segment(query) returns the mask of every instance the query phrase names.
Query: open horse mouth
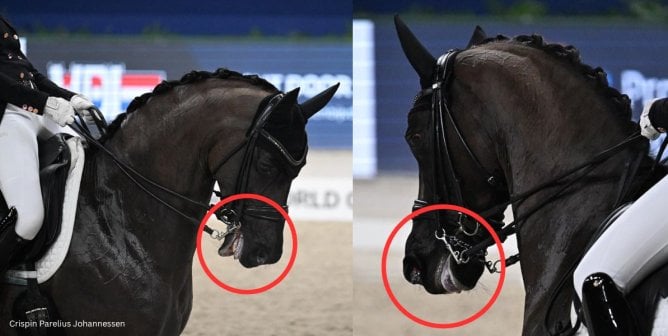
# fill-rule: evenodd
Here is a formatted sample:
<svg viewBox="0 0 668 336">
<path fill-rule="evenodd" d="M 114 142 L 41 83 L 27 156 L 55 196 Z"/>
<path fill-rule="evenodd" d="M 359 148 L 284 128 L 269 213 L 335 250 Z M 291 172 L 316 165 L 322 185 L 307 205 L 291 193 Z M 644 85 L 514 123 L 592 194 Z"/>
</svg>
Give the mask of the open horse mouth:
<svg viewBox="0 0 668 336">
<path fill-rule="evenodd" d="M 408 268 L 405 271 L 405 275 L 409 282 L 422 285 L 430 294 L 444 294 L 459 293 L 471 289 L 459 282 L 453 274 L 451 264 L 453 262 L 451 257 L 447 255 L 441 255 L 436 262 L 428 262 L 426 269 L 422 269 L 418 264 L 408 258 L 405 263 Z"/>
<path fill-rule="evenodd" d="M 452 257 L 448 256 L 448 257 L 441 258 L 446 260 L 441 263 L 435 274 L 436 277 L 439 277 L 440 272 L 440 279 L 436 278 L 436 282 L 439 283 L 446 292 L 447 293 L 459 293 L 464 290 L 468 290 L 471 288 L 468 288 L 460 282 L 457 279 L 453 274 L 451 264 L 453 261 Z"/>
<path fill-rule="evenodd" d="M 244 239 L 243 235 L 239 229 L 234 234 L 226 236 L 221 247 L 219 248 L 218 252 L 220 256 L 225 257 L 230 256 L 234 256 L 234 260 L 238 260 L 241 256 L 244 244 Z"/>
</svg>

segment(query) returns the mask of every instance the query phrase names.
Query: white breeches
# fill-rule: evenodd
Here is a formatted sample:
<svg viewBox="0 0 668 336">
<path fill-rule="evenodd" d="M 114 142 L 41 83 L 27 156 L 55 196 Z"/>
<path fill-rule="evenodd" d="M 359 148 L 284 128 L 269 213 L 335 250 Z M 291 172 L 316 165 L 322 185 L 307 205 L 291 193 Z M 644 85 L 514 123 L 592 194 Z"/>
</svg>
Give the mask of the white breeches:
<svg viewBox="0 0 668 336">
<path fill-rule="evenodd" d="M 24 239 L 31 240 L 37 235 L 44 219 L 44 211 L 39 176 L 39 164 L 37 138 L 45 139 L 56 133 L 60 133 L 65 130 L 49 119 L 28 112 L 12 104 L 8 104 L 0 124 L 0 189 L 9 207 L 16 207 L 18 214 L 15 230 L 18 235 Z"/>
<path fill-rule="evenodd" d="M 583 282 L 588 275 L 600 272 L 608 274 L 626 295 L 642 280 L 649 274 L 668 261 L 668 217 L 665 211 L 666 199 L 668 192 L 668 177 L 665 177 L 644 194 L 621 215 L 614 222 L 591 247 L 574 272 L 574 284 L 577 294 L 581 299 Z"/>
</svg>

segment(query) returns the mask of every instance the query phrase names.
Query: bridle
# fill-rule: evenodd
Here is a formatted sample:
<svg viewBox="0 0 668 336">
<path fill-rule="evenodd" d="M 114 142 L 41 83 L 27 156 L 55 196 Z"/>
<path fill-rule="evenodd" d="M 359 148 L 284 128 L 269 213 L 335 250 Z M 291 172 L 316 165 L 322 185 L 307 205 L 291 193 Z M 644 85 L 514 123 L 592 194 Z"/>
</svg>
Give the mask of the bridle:
<svg viewBox="0 0 668 336">
<path fill-rule="evenodd" d="M 435 192 L 432 202 L 420 199 L 414 200 L 413 211 L 420 209 L 431 204 L 446 203 L 465 207 L 461 185 L 454 167 L 451 149 L 447 140 L 448 132 L 453 132 L 458 142 L 465 150 L 467 159 L 474 163 L 477 171 L 484 178 L 485 183 L 496 190 L 506 190 L 504 179 L 497 176 L 484 167 L 463 136 L 449 108 L 447 96 L 445 89 L 451 81 L 456 55 L 461 51 L 454 49 L 438 58 L 434 79 L 431 86 L 421 91 L 417 96 L 424 97 L 431 95 L 431 119 L 434 130 L 434 157 L 432 169 Z M 470 219 L 465 214 L 457 212 L 456 228 L 448 227 L 453 222 L 450 217 L 444 216 L 437 212 L 432 216 L 439 223 L 439 227 L 434 234 L 435 238 L 443 242 L 457 264 L 467 264 L 473 255 L 484 260 L 484 249 L 473 251 L 470 242 L 472 238 L 480 234 L 480 225 L 476 221 L 472 230 L 465 222 Z M 484 216 L 497 232 L 503 225 L 486 213 Z M 461 239 L 462 235 L 469 238 Z"/>
<path fill-rule="evenodd" d="M 223 158 L 214 171 L 218 171 L 234 156 L 244 148 L 242 163 L 237 174 L 235 189 L 232 194 L 247 192 L 248 184 L 253 163 L 253 154 L 257 149 L 259 140 L 277 149 L 288 163 L 290 170 L 297 171 L 304 166 L 307 148 L 300 159 L 294 159 L 281 143 L 263 129 L 269 117 L 275 108 L 285 95 L 284 93 L 278 93 L 266 98 L 261 104 L 253 123 L 247 132 L 245 139 L 236 146 Z M 213 205 L 199 202 L 163 186 L 149 179 L 121 160 L 93 136 L 86 124 L 82 115 L 77 112 L 80 121 L 76 121 L 70 126 L 91 144 L 109 156 L 123 174 L 139 187 L 143 191 L 167 208 L 191 222 L 196 228 L 199 226 L 200 220 L 187 214 L 150 190 L 149 188 L 155 189 L 173 198 L 179 199 L 203 211 L 209 210 Z M 204 231 L 216 240 L 220 240 L 237 231 L 241 226 L 244 216 L 277 221 L 283 219 L 279 212 L 269 205 L 265 204 L 250 206 L 243 199 L 220 208 L 215 214 L 219 220 L 226 224 L 227 228 L 224 233 L 205 225 Z M 102 113 L 96 108 L 92 108 L 91 114 L 101 134 L 105 134 L 107 126 Z M 215 190 L 216 195 L 222 199 L 224 194 Z M 280 206 L 287 212 L 289 207 L 284 204 Z"/>
<path fill-rule="evenodd" d="M 434 78 L 431 86 L 419 92 L 418 97 L 431 96 L 431 119 L 434 133 L 433 154 L 433 178 L 435 193 L 431 201 L 418 199 L 414 201 L 413 211 L 432 204 L 447 203 L 465 207 L 460 181 L 454 169 L 453 159 L 447 138 L 450 131 L 466 151 L 465 158 L 473 162 L 481 179 L 494 190 L 503 191 L 508 195 L 506 200 L 479 213 L 490 224 L 502 242 L 510 235 L 516 234 L 529 217 L 545 206 L 561 197 L 576 183 L 585 177 L 600 164 L 619 153 L 628 146 L 642 139 L 638 131 L 594 156 L 590 159 L 528 190 L 518 194 L 509 194 L 505 180 L 492 173 L 483 166 L 464 138 L 450 110 L 445 90 L 452 80 L 456 55 L 461 51 L 453 49 L 438 58 Z M 439 226 L 434 234 L 435 239 L 443 242 L 457 264 L 465 264 L 475 260 L 483 262 L 490 273 L 499 273 L 498 263 L 510 266 L 520 260 L 519 253 L 504 260 L 486 261 L 486 248 L 495 245 L 491 235 L 481 236 L 480 224 L 463 213 L 456 213 L 456 219 L 436 213 L 425 214 L 417 218 L 436 220 Z M 506 225 L 501 221 L 493 220 L 502 216 L 503 211 L 511 204 L 519 205 L 530 197 L 549 188 L 559 188 L 551 194 Z M 630 192 L 630 185 L 636 175 L 645 153 L 639 153 L 636 157 L 627 161 L 618 190 L 615 205 L 620 205 Z M 551 297 L 544 321 L 545 328 L 552 333 L 548 325 L 549 314 L 559 293 L 566 284 L 579 260 L 579 257 L 567 273 L 563 275 Z M 573 334 L 579 326 L 579 319 L 572 329 L 558 321 L 556 329 L 557 334 Z M 466 220 L 472 220 L 476 223 L 473 229 L 466 225 Z"/>
<path fill-rule="evenodd" d="M 227 157 L 222 160 L 214 171 L 218 172 L 228 160 L 242 148 L 245 148 L 240 169 L 237 175 L 236 184 L 233 194 L 238 194 L 247 191 L 253 163 L 253 156 L 258 147 L 258 141 L 263 141 L 278 151 L 287 163 L 292 176 L 296 176 L 298 172 L 305 164 L 305 160 L 308 149 L 307 147 L 300 158 L 295 159 L 281 143 L 265 130 L 264 126 L 275 107 L 285 96 L 282 92 L 270 98 L 266 106 L 256 118 L 254 123 L 247 134 L 246 140 L 238 145 Z M 272 207 L 263 203 L 259 205 L 248 205 L 245 200 L 239 200 L 232 205 L 227 204 L 218 211 L 217 217 L 228 226 L 224 234 L 205 227 L 205 232 L 209 233 L 214 239 L 220 240 L 239 229 L 241 225 L 241 218 L 245 216 L 278 222 L 284 218 Z M 288 205 L 280 205 L 287 213 Z M 225 197 L 219 192 L 215 192 L 221 199 Z"/>
</svg>

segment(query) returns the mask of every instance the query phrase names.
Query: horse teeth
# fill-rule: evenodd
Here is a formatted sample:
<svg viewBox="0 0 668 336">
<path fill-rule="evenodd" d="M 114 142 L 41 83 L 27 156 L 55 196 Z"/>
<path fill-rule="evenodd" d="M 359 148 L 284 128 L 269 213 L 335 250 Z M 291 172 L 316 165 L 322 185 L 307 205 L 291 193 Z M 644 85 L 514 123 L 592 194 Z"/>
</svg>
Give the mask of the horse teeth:
<svg viewBox="0 0 668 336">
<path fill-rule="evenodd" d="M 237 260 L 240 258 L 243 247 L 243 236 L 244 235 L 240 234 L 235 238 L 235 240 L 233 243 L 233 251 L 234 259 Z"/>
</svg>

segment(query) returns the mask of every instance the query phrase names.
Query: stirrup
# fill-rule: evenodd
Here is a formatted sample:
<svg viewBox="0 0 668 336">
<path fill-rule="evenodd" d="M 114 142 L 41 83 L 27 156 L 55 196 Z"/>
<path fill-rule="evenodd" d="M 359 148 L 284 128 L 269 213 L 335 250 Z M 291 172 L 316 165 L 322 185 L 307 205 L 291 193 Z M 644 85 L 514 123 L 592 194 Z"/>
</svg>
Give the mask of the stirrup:
<svg viewBox="0 0 668 336">
<path fill-rule="evenodd" d="M 623 294 L 608 275 L 604 273 L 595 273 L 586 278 L 583 285 L 582 296 L 582 304 L 584 319 L 590 336 L 638 336 L 640 333 L 630 307 Z"/>
</svg>

